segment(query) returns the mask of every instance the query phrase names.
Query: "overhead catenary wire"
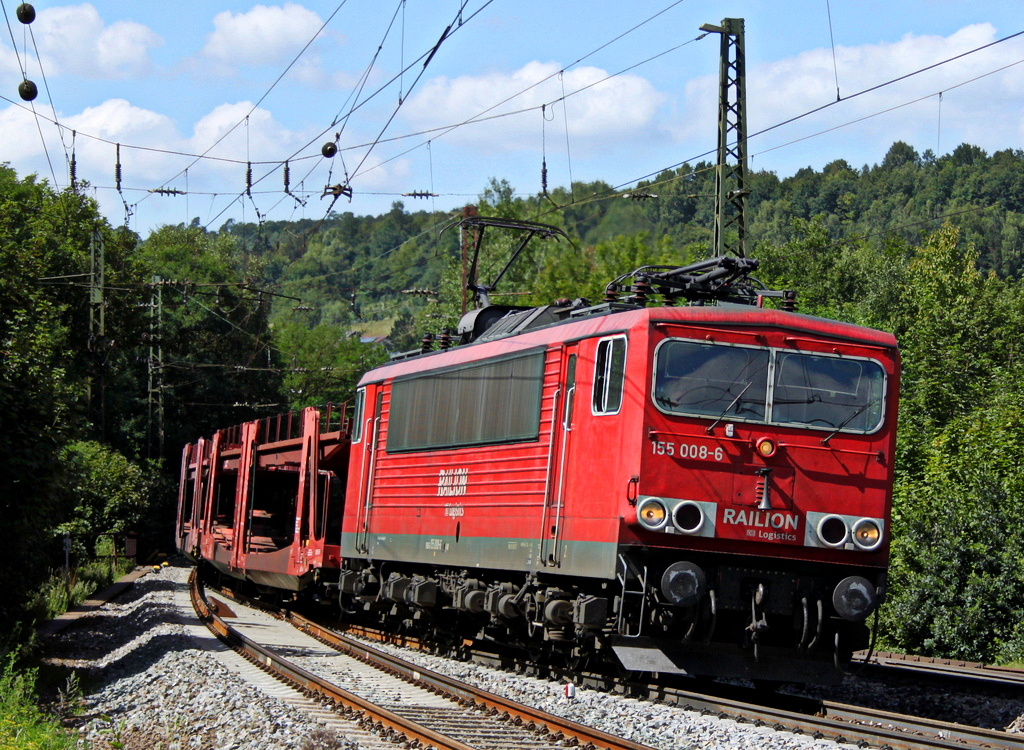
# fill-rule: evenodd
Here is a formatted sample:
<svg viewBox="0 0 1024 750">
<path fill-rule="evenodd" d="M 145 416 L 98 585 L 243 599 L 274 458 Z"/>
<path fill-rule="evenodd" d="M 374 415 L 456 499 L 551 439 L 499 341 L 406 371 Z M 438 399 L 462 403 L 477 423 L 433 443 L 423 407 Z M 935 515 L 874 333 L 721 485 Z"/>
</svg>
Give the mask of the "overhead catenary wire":
<svg viewBox="0 0 1024 750">
<path fill-rule="evenodd" d="M 341 127 L 335 135 L 334 142 L 338 141 L 349 120 L 355 112 L 367 104 L 393 84 L 397 80 L 401 80 L 405 73 L 426 57 L 425 67 L 433 51 L 435 51 L 440 42 L 407 65 L 403 65 L 400 71 L 362 100 L 359 99 L 379 55 L 393 27 L 404 0 L 400 0 L 380 43 L 370 62 L 343 106 L 329 126 L 316 135 L 295 151 L 289 159 L 309 158 L 311 157 L 299 157 L 302 151 L 310 147 L 341 122 Z M 458 15 L 460 28 L 462 24 L 462 11 L 469 0 L 461 0 Z M 344 157 L 341 153 L 342 164 L 345 171 L 346 186 L 350 181 L 349 171 L 344 163 Z M 470 18 L 474 17 L 494 0 L 487 0 L 484 6 L 473 13 Z M 314 163 L 303 179 L 308 179 L 318 164 Z M 341 112 L 351 101 L 351 105 L 347 114 L 342 117 Z M 360 147 L 367 147 L 366 143 Z M 327 182 L 330 183 L 330 175 Z"/>
<path fill-rule="evenodd" d="M 682 2 L 682 0 L 676 0 L 676 1 L 639 23 L 630 28 L 578 59 L 573 65 L 575 65 L 597 52 L 631 33 L 669 10 Z M 194 160 L 194 162 L 201 160 L 211 160 L 236 163 L 243 163 L 243 160 L 237 159 L 232 159 L 221 157 L 214 157 L 209 154 L 209 149 L 202 154 L 189 154 L 185 152 L 165 149 L 157 149 L 145 147 L 137 147 L 130 144 L 123 144 L 128 148 L 139 148 L 156 152 L 170 154 L 186 156 Z M 463 11 L 467 3 L 463 0 L 459 5 L 459 9 L 456 20 L 457 28 L 468 22 L 490 4 L 490 0 L 484 5 L 467 18 L 463 18 Z M 364 163 L 370 151 L 377 144 L 391 141 L 393 139 L 384 139 L 379 136 L 370 145 L 362 144 L 347 149 L 352 150 L 364 148 L 369 148 L 360 164 Z M 432 49 L 404 68 L 403 72 L 419 62 L 425 56 L 429 62 L 430 57 L 436 50 L 439 45 L 448 35 L 447 29 L 445 34 L 439 42 Z M 356 102 L 353 106 L 346 118 L 357 109 L 375 96 L 390 84 L 394 79 L 387 83 L 361 102 Z M 207 226 L 215 221 L 232 206 L 236 204 L 238 199 L 233 199 L 220 211 L 214 215 L 212 213 Z M 304 159 L 318 159 L 318 155 L 312 155 L 300 156 L 301 149 L 291 156 L 289 160 L 293 159 L 297 160 Z M 271 165 L 279 167 L 284 163 L 278 160 L 266 160 L 268 161 L 251 162 L 255 164 L 264 164 Z M 147 192 L 135 205 L 137 206 L 139 202 L 146 199 L 151 192 Z M 370 169 L 374 169 L 390 161 L 390 159 L 384 161 Z M 529 90 L 544 81 L 540 81 L 524 90 Z M 256 182 L 260 181 L 270 174 L 264 175 L 258 178 Z M 85 137 L 94 137 L 89 134 L 81 134 Z M 549 78 L 555 75 L 560 75 L 565 70 L 548 77 Z M 308 147 L 312 141 L 306 144 L 303 148 Z M 595 85 L 601 81 L 597 81 L 589 85 Z M 219 190 L 215 195 L 223 194 Z M 106 140 L 99 137 L 97 140 Z M 417 147 L 425 145 L 421 143 Z M 249 160 L 245 160 L 248 166 Z M 456 124 L 455 127 L 457 127 L 461 124 Z M 555 100 L 552 104 L 558 101 L 560 100 Z M 317 165 L 314 163 L 313 168 Z M 214 207 L 211 204 L 211 209 Z M 588 87 L 579 90 L 583 90 Z"/>
<path fill-rule="evenodd" d="M 214 161 L 228 163 L 246 163 L 248 160 L 237 159 L 214 156 L 209 153 L 213 146 L 202 153 L 195 153 L 172 149 L 167 149 L 124 143 L 123 145 L 126 149 L 146 151 L 154 153 L 178 156 L 182 156 L 193 160 L 189 166 L 201 160 L 206 161 Z M 684 0 L 677 0 L 661 10 L 606 42 L 585 55 L 581 56 L 573 65 L 575 65 L 638 29 L 679 4 Z M 319 154 L 315 154 L 301 155 L 301 151 L 308 147 L 314 142 L 323 136 L 323 132 L 317 136 L 285 160 L 258 160 L 251 162 L 255 165 L 269 165 L 280 167 L 284 161 L 297 161 L 309 159 L 314 160 L 319 160 Z M 491 0 L 468 16 L 464 16 L 464 10 L 468 2 L 464 0 L 458 4 L 458 11 L 451 34 L 477 15 L 490 4 Z M 392 83 L 395 79 L 391 79 L 365 99 L 354 104 L 346 118 L 359 108 L 365 104 Z M 117 143 L 102 137 L 87 133 L 78 133 L 83 137 L 114 145 Z M 413 61 L 402 70 L 405 72 L 425 58 L 423 57 L 429 57 L 430 52 L 436 51 L 437 44 L 433 49 L 422 55 L 418 59 Z M 226 209 L 219 211 L 216 215 L 211 215 L 209 222 L 210 224 L 222 215 Z M 13 101 L 1 95 L 0 98 L 17 106 L 22 106 L 17 102 Z M 377 138 L 373 143 L 379 143 L 388 142 L 392 139 L 383 139 Z M 273 85 L 259 101 L 256 106 L 263 101 L 273 88 Z M 52 122 L 59 127 L 62 132 L 64 128 L 55 118 Z M 182 174 L 184 170 L 183 171 L 163 184 L 165 185 L 172 181 Z M 139 203 L 148 197 L 148 191 L 140 200 Z M 367 144 L 362 144 L 353 148 L 364 148 Z M 236 201 L 232 200 L 227 207 L 233 206 Z M 336 14 L 344 3 L 341 3 L 335 11 Z M 274 85 L 276 85 L 284 74 L 283 72 Z M 224 191 L 218 191 L 215 195 L 221 195 Z M 297 59 L 292 61 L 292 66 L 301 54 L 295 58 Z M 337 117 L 331 127 L 337 123 Z M 259 177 L 256 181 L 260 181 L 264 177 Z M 365 83 L 366 75 L 364 75 L 363 82 Z M 534 85 L 539 85 L 542 81 Z M 234 125 L 237 129 L 238 124 Z M 138 202 L 134 205 L 138 206 Z"/>
<path fill-rule="evenodd" d="M 974 52 L 978 52 L 991 46 L 1024 35 L 1024 30 L 1011 35 L 882 83 L 857 92 L 841 100 L 848 101 L 861 95 L 897 83 L 946 63 L 954 61 Z M 618 195 L 621 191 L 629 186 L 671 170 L 696 160 L 702 159 L 715 153 L 715 148 L 704 152 L 629 181 L 621 183 L 586 200 L 588 202 Z M 854 120 L 757 152 L 753 155 L 761 155 L 825 133 L 830 132 L 933 97 L 938 92 L 933 92 L 926 95 Z M 825 105 L 811 109 L 749 135 L 748 140 L 772 131 L 839 103 L 831 102 Z M 945 88 L 946 91 L 958 88 L 1024 63 L 1024 58 Z M 533 218 L 540 218 L 558 210 L 562 210 L 570 204 L 565 204 L 539 213 Z"/>
<path fill-rule="evenodd" d="M 268 162 L 263 162 L 264 163 L 272 165 L 276 165 L 281 164 L 281 162 L 275 161 L 266 161 Z M 380 139 L 374 142 L 382 143 L 389 142 L 394 139 Z M 315 156 L 306 156 L 296 157 L 299 158 L 304 158 L 317 159 L 318 157 L 314 155 Z M 226 194 L 222 191 L 217 193 L 213 193 L 212 195 L 218 196 Z M 853 98 L 855 96 L 860 95 L 858 94 L 854 94 L 853 96 L 847 97 L 843 101 Z M 1000 42 L 1001 41 L 1005 41 L 1005 38 L 1004 40 L 997 40 L 996 42 L 992 42 L 991 44 L 995 44 Z M 87 137 L 83 133 L 79 133 L 79 135 L 83 135 L 83 137 Z M 252 162 L 255 164 L 261 163 L 261 162 Z M 1009 39 L 1014 37 L 1007 37 L 1006 39 Z M 368 171 L 368 169 L 362 173 L 365 174 L 366 171 Z M 773 126 L 773 127 L 777 127 L 780 125 L 775 125 L 777 126 Z M 460 7 L 461 7 L 465 4 L 461 4 Z M 102 186 L 96 186 L 99 187 L 102 189 Z M 224 212 L 221 212 L 222 213 L 217 215 L 219 216 Z M 210 208 L 213 208 L 212 204 Z M 952 59 L 957 59 L 955 58 L 949 58 Z M 763 152 L 758 152 L 761 153 L 765 153 Z M 213 157 L 208 157 L 211 158 L 215 158 Z M 237 161 L 241 161 L 239 160 L 234 160 Z M 989 46 L 991 45 L 987 45 L 985 46 Z M 967 54 L 969 53 L 965 53 L 963 54 Z M 940 64 L 942 63 L 938 63 L 936 64 Z M 234 205 L 233 202 L 232 205 Z M 311 193 L 314 194 L 316 193 Z"/>
<path fill-rule="evenodd" d="M 749 135 L 747 139 L 755 137 L 821 111 L 841 102 L 847 101 L 879 89 L 899 82 L 972 54 L 1002 43 L 1009 41 L 1022 35 L 1024 30 L 1007 36 L 937 62 L 890 80 L 862 90 L 848 96 L 802 113 Z M 539 109 L 542 105 L 527 107 L 511 112 L 484 117 L 484 114 L 526 92 L 559 74 L 556 72 L 485 110 L 472 118 L 447 126 L 442 126 L 388 139 L 379 138 L 375 140 L 374 144 L 394 141 L 404 138 L 430 134 L 435 140 L 450 131 L 468 124 L 506 117 Z M 620 71 L 612 75 L 619 75 L 648 61 L 691 43 L 697 39 L 693 39 L 673 48 Z M 377 164 L 374 168 L 380 167 L 387 163 L 403 156 L 424 144 L 419 144 Z M 643 179 L 659 174 L 666 169 L 671 169 L 680 166 L 684 161 L 641 177 Z M 570 93 L 569 96 L 577 94 L 601 82 L 596 81 L 590 84 Z M 601 49 L 629 32 L 628 31 L 596 49 Z M 644 22 L 645 23 L 679 3 L 675 3 Z M 694 158 L 701 158 L 715 152 L 712 150 Z M 588 57 L 590 53 L 577 61 L 574 65 Z M 621 189 L 627 182 L 614 190 Z M 631 31 L 643 24 L 637 24 Z M 604 80 L 613 76 L 607 76 Z M 437 133 L 441 135 L 432 135 Z"/>
<path fill-rule="evenodd" d="M 58 117 L 43 64 L 31 25 L 26 25 L 28 34 L 31 39 L 36 60 L 53 116 L 53 121 L 57 123 Z M 42 133 L 41 125 L 38 117 L 35 112 L 34 102 L 30 102 L 39 133 L 49 169 L 56 185 L 56 177 L 48 147 Z M 58 127 L 57 131 L 60 138 L 66 160 L 69 159 L 67 145 L 64 140 L 64 134 L 62 129 Z"/>
<path fill-rule="evenodd" d="M 547 102 L 493 115 L 485 114 L 524 94 L 563 73 L 568 67 L 551 74 L 471 117 L 456 123 L 425 129 L 416 132 L 381 140 L 380 143 L 390 143 L 414 137 L 431 136 L 434 141 L 457 129 L 473 124 L 478 124 L 545 109 L 596 86 L 697 41 L 702 37 L 695 37 L 611 74 L 583 86 L 570 92 L 564 97 Z M 374 169 L 402 157 L 423 146 L 425 140 L 377 164 Z"/>
<path fill-rule="evenodd" d="M 563 112 L 567 161 L 569 177 L 569 186 L 570 198 L 573 199 L 573 188 L 572 163 L 569 136 L 568 114 L 567 105 L 565 92 L 564 75 L 560 73 L 559 80 L 561 84 L 562 94 L 561 100 Z"/>
<path fill-rule="evenodd" d="M 27 79 L 27 73 L 26 69 L 27 59 L 27 48 L 25 51 L 25 63 L 18 54 L 18 48 L 10 21 L 10 17 L 7 11 L 4 0 L 0 0 L 0 7 L 3 11 L 5 19 L 12 45 L 19 67 L 23 80 Z"/>
<path fill-rule="evenodd" d="M 270 86 L 251 108 L 244 117 L 227 130 L 199 156 L 184 169 L 188 169 L 201 159 L 206 157 L 209 152 L 218 145 L 244 122 L 247 122 L 249 117 L 270 94 L 304 54 L 346 3 L 348 0 L 342 0 L 335 9 Z M 162 188 L 182 175 L 183 170 L 161 184 Z"/>
<path fill-rule="evenodd" d="M 27 39 L 31 34 L 33 48 L 36 54 L 37 61 L 51 107 L 53 106 L 48 84 L 31 27 L 31 23 L 34 19 L 34 11 L 32 11 L 31 16 L 22 20 L 24 27 L 23 36 L 24 62 L 19 54 L 17 45 L 5 3 L 0 0 L 0 8 L 3 12 L 11 40 L 12 48 L 14 52 L 24 84 L 29 84 L 27 71 L 28 59 L 28 46 Z M 48 166 L 55 185 L 57 184 L 57 178 L 42 129 L 39 117 L 35 107 L 34 99 L 35 95 L 33 90 L 31 98 L 25 97 L 28 101 L 29 107 L 34 119 Z M 54 121 L 56 121 L 56 112 L 54 108 Z"/>
<path fill-rule="evenodd" d="M 601 193 L 582 200 L 576 199 L 575 203 L 579 204 L 602 200 L 618 196 L 623 188 L 679 167 L 683 165 L 711 155 L 716 152 L 712 149 L 668 167 L 661 168 L 656 172 L 652 172 L 644 176 L 619 185 Z M 384 252 L 367 260 L 358 266 L 343 271 L 333 272 L 303 279 L 304 282 L 322 280 L 338 274 L 356 271 L 381 259 L 405 245 L 442 225 L 440 222 L 432 230 L 428 229 Z M 872 114 L 804 137 L 757 153 L 762 154 L 843 127 L 868 119 L 923 100 L 935 95 L 934 93 Z M 949 87 L 945 90 L 954 89 L 974 82 L 989 75 L 993 75 L 1014 66 L 1024 63 L 1024 59 L 1014 62 Z M 695 170 L 685 175 L 678 175 L 671 178 L 653 183 L 647 187 L 652 187 L 676 180 L 694 176 L 706 171 L 714 170 L 714 165 L 710 165 L 703 170 Z M 564 208 L 571 204 L 564 204 L 555 208 L 540 212 L 535 218 L 539 218 Z M 943 216 L 950 216 L 982 209 L 967 209 L 966 211 L 950 213 Z M 758 132 L 767 132 L 775 128 L 770 127 Z M 905 76 L 894 80 L 902 80 Z"/>
<path fill-rule="evenodd" d="M 828 24 L 834 73 L 836 88 L 836 97 L 837 101 L 841 99 L 835 46 L 830 5 L 830 0 L 826 0 L 826 4 Z"/>
<path fill-rule="evenodd" d="M 433 56 L 437 51 L 442 43 L 453 33 L 452 24 L 449 24 L 438 41 L 433 47 L 404 68 L 402 72 L 409 69 L 423 60 L 423 67 L 409 90 L 413 88 L 422 76 Z M 355 102 L 346 119 L 353 113 L 392 84 L 398 79 L 399 74 L 395 74 L 390 80 L 361 102 Z M 362 164 L 376 145 L 380 142 L 382 135 L 397 114 L 398 108 L 396 108 L 374 141 L 368 145 L 368 149 L 359 165 Z M 311 145 L 332 129 L 336 123 L 332 123 L 332 125 L 325 129 L 299 149 L 289 158 L 294 158 L 303 150 Z M 486 0 L 483 5 L 471 14 L 465 22 L 471 20 L 491 4 L 495 0 Z M 230 203 L 210 221 L 216 221 L 230 207 Z M 260 181 L 276 171 L 276 167 L 255 181 Z M 324 220 L 329 215 L 330 209 L 324 214 Z M 468 0 L 464 0 L 462 6 L 463 8 Z M 457 31 L 463 27 L 459 26 L 454 30 Z M 277 162 L 278 168 L 283 162 Z"/>
</svg>

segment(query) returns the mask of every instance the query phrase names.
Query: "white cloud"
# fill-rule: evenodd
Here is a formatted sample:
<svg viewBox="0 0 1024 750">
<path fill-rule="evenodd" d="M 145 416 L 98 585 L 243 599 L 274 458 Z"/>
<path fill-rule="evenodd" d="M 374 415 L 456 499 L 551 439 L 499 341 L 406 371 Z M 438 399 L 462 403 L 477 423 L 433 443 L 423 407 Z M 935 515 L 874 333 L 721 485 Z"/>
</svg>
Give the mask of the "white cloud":
<svg viewBox="0 0 1024 750">
<path fill-rule="evenodd" d="M 580 67 L 563 73 L 560 81 L 558 64 L 533 61 L 512 73 L 500 72 L 451 79 L 442 77 L 430 80 L 406 102 L 401 114 L 414 129 L 426 129 L 457 123 L 478 116 L 486 117 L 546 105 L 548 137 L 565 133 L 566 119 L 574 150 L 593 148 L 615 139 L 646 137 L 656 131 L 656 114 L 666 99 L 645 78 L 627 74 L 604 80 L 609 74 L 597 67 Z M 519 149 L 541 149 L 542 113 L 538 110 L 462 127 L 444 137 L 446 141 L 509 151 Z M 512 96 L 511 101 L 494 107 Z M 563 92 L 567 99 L 562 103 Z"/>
<path fill-rule="evenodd" d="M 78 135 L 75 145 L 79 177 L 98 185 L 114 185 L 114 167 L 117 157 L 116 144 L 145 144 L 155 149 L 173 150 L 181 146 L 181 137 L 172 120 L 165 115 L 135 106 L 123 99 L 112 99 L 61 120 L 66 127 L 104 139 L 102 141 Z M 124 184 L 140 187 L 164 178 L 174 162 L 171 156 L 155 151 L 130 148 L 126 145 L 121 148 L 122 177 Z M 64 140 L 70 144 L 70 139 L 66 133 Z"/>
<path fill-rule="evenodd" d="M 118 21 L 106 27 L 96 8 L 89 3 L 77 6 L 59 6 L 41 11 L 35 23 L 35 33 L 47 75 L 72 74 L 95 79 L 122 79 L 142 76 L 151 70 L 150 48 L 163 44 L 162 38 L 146 26 L 132 21 Z"/>
<path fill-rule="evenodd" d="M 243 65 L 279 65 L 288 63 L 324 24 L 318 14 L 295 3 L 287 3 L 282 6 L 270 6 L 258 5 L 246 13 L 221 12 L 214 17 L 214 31 L 209 34 L 200 55 L 218 63 L 228 70 L 234 70 Z"/>
<path fill-rule="evenodd" d="M 12 49 L 0 43 L 0 76 L 6 81 L 21 80 L 21 70 L 18 58 Z"/>
<path fill-rule="evenodd" d="M 58 188 L 66 187 L 69 179 L 67 160 L 73 150 L 76 158 L 78 179 L 97 185 L 113 185 L 117 143 L 128 144 L 144 143 L 159 148 L 172 148 L 181 144 L 181 139 L 172 121 L 164 115 L 137 107 L 122 99 L 111 99 L 75 115 L 59 117 L 64 128 L 61 132 L 51 123 L 41 120 L 38 128 L 29 109 L 13 105 L 0 111 L 0 132 L 5 133 L 4 156 L 18 165 L 19 172 L 27 173 L 34 172 L 52 181 L 51 164 Z M 140 186 L 165 175 L 173 162 L 167 155 L 150 151 L 131 149 L 126 146 L 121 147 L 122 172 L 124 183 Z"/>
<path fill-rule="evenodd" d="M 121 197 L 113 189 L 115 182 L 116 144 L 121 143 L 122 186 L 124 198 L 130 205 L 144 198 L 139 214 L 148 225 L 156 214 L 162 220 L 182 221 L 181 213 L 204 214 L 245 190 L 246 157 L 251 152 L 255 161 L 278 158 L 302 146 L 309 134 L 296 135 L 278 123 L 269 112 L 258 108 L 249 115 L 248 133 L 244 122 L 211 151 L 209 156 L 237 160 L 233 162 L 205 159 L 198 162 L 190 154 L 202 154 L 253 108 L 249 101 L 220 105 L 199 119 L 190 134 L 182 134 L 170 116 L 136 106 L 123 99 L 111 99 L 74 115 L 59 115 L 64 127 L 62 145 L 56 126 L 42 122 L 45 151 L 30 109 L 12 105 L 0 111 L 0 132 L 6 133 L 2 159 L 16 164 L 21 177 L 33 172 L 52 182 L 51 165 L 58 189 L 66 187 L 69 179 L 67 159 L 73 144 L 79 180 L 98 188 L 96 196 L 112 222 L 124 214 Z M 279 199 L 258 195 L 257 191 L 282 191 L 281 170 L 253 188 L 253 199 L 265 211 Z M 164 197 L 146 195 L 148 189 L 164 186 L 189 191 L 190 196 Z M 271 171 L 274 165 L 253 165 L 254 180 Z M 78 131 L 72 142 L 71 130 Z"/>
<path fill-rule="evenodd" d="M 749 125 L 750 134 L 836 101 L 836 70 L 840 96 L 849 99 L 751 142 L 751 153 L 848 122 L 875 115 L 825 138 L 852 138 L 878 161 L 892 142 L 903 139 L 920 149 L 936 148 L 940 128 L 938 92 L 943 92 L 941 111 L 941 151 L 946 152 L 965 141 L 990 149 L 1005 147 L 1001 144 L 1019 142 L 1021 133 L 1022 66 L 986 76 L 1002 66 L 1024 59 L 1024 43 L 1011 42 L 986 49 L 859 96 L 852 95 L 990 43 L 997 38 L 996 30 L 989 22 L 965 27 L 947 37 L 906 35 L 896 42 L 837 48 L 834 69 L 831 49 L 810 50 L 797 56 L 747 69 Z M 681 139 L 699 139 L 714 146 L 718 77 L 708 76 L 688 82 L 683 109 L 690 116 L 677 120 L 675 134 Z M 800 145 L 775 152 L 782 159 L 800 160 Z M 848 153 L 849 142 L 836 149 L 835 157 L 844 156 L 856 165 L 861 154 Z M 923 97 L 927 98 L 917 104 L 907 104 Z"/>
</svg>

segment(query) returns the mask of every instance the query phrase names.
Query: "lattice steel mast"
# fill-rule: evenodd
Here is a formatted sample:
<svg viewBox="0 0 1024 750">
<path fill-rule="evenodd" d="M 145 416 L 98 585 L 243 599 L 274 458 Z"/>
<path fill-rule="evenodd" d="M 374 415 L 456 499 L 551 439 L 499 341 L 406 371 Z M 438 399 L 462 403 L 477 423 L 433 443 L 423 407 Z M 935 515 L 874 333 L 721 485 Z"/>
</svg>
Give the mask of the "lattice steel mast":
<svg viewBox="0 0 1024 750">
<path fill-rule="evenodd" d="M 702 31 L 721 34 L 718 140 L 715 200 L 715 221 L 713 247 L 715 257 L 731 253 L 739 257 L 746 257 L 745 199 L 750 192 L 747 183 L 746 96 L 744 37 L 744 19 L 725 18 L 720 26 L 705 24 L 700 27 Z"/>
</svg>

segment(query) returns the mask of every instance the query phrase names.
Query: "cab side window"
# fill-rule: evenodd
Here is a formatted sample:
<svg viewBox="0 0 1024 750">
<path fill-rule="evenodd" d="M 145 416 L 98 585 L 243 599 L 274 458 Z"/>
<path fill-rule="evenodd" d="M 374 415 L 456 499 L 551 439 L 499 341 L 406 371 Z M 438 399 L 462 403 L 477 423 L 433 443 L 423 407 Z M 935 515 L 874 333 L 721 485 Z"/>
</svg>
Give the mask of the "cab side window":
<svg viewBox="0 0 1024 750">
<path fill-rule="evenodd" d="M 626 356 L 626 338 L 621 336 L 599 340 L 596 358 L 592 410 L 595 415 L 608 415 L 618 413 L 622 401 Z"/>
<path fill-rule="evenodd" d="M 362 438 L 365 395 L 365 388 L 362 388 L 357 391 L 352 420 L 351 429 L 351 442 L 355 444 L 359 443 Z"/>
</svg>

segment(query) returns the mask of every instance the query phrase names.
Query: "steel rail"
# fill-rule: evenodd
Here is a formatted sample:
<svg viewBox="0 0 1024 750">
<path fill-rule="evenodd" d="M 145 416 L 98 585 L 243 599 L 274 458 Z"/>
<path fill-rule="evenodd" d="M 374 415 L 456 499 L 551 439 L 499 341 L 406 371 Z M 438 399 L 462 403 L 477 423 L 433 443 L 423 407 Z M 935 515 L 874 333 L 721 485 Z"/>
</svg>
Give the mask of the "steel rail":
<svg viewBox="0 0 1024 750">
<path fill-rule="evenodd" d="M 657 695 L 659 699 L 687 709 L 734 719 L 772 726 L 779 730 L 795 731 L 817 737 L 827 737 L 841 743 L 865 742 L 872 746 L 897 750 L 933 750 L 975 747 L 1006 748 L 1010 750 L 1024 750 L 1024 735 L 1015 734 L 899 714 L 828 701 L 821 701 L 818 715 L 810 715 L 785 708 L 753 704 L 741 700 L 711 696 L 672 689 L 661 689 Z M 781 701 L 788 696 L 778 695 Z"/>
<path fill-rule="evenodd" d="M 390 672 L 450 696 L 467 705 L 477 705 L 491 712 L 508 715 L 514 722 L 543 728 L 551 734 L 575 738 L 582 744 L 609 750 L 652 750 L 647 746 L 625 739 L 522 704 L 408 662 L 324 627 L 294 612 L 289 612 L 286 617 L 295 627 L 346 654 L 362 661 L 381 666 Z"/>
<path fill-rule="evenodd" d="M 998 686 L 1024 688 L 1024 670 L 1010 667 L 1001 667 L 968 661 L 882 652 L 874 654 L 865 666 L 872 671 L 902 673 L 917 673 L 930 676 L 983 683 Z"/>
<path fill-rule="evenodd" d="M 887 712 L 828 701 L 793 700 L 804 702 L 803 711 L 704 694 L 652 684 L 633 683 L 618 685 L 632 694 L 646 694 L 649 700 L 675 705 L 684 709 L 750 724 L 771 726 L 777 730 L 831 739 L 839 743 L 854 743 L 892 750 L 966 750 L 970 748 L 1005 748 L 1009 750 L 1024 750 L 1024 735 L 1015 734 Z M 380 664 L 386 671 L 452 696 L 464 703 L 480 705 L 494 713 L 507 714 L 516 722 L 546 728 L 549 733 L 578 738 L 581 744 L 609 750 L 651 750 L 645 746 L 523 705 L 413 664 L 323 626 L 293 611 L 283 615 L 292 625 L 324 643 L 365 662 Z M 607 679 L 596 677 L 594 684 L 607 684 Z M 241 602 L 245 597 L 231 594 Z M 778 695 L 779 700 L 787 700 L 788 696 Z M 411 642 L 415 639 L 390 639 Z"/>
<path fill-rule="evenodd" d="M 254 642 L 231 627 L 213 611 L 205 600 L 202 586 L 194 570 L 189 580 L 192 602 L 201 621 L 224 642 L 254 663 L 283 680 L 308 692 L 327 698 L 351 712 L 359 713 L 380 727 L 391 727 L 407 739 L 442 750 L 477 750 L 471 746 L 441 734 L 363 699 L 316 676 Z"/>
<path fill-rule="evenodd" d="M 892 713 L 833 702 L 815 702 L 819 715 L 686 691 L 649 685 L 636 685 L 641 690 L 647 690 L 650 699 L 720 717 L 833 740 L 840 743 L 867 742 L 870 746 L 898 750 L 964 750 L 969 747 L 988 747 L 1024 750 L 1024 736 Z M 409 663 L 366 644 L 330 630 L 298 614 L 290 613 L 286 616 L 296 627 L 357 658 L 379 660 L 397 673 L 433 685 L 438 689 L 532 723 L 547 726 L 550 731 L 562 731 L 549 724 L 543 713 Z M 573 735 L 598 747 L 610 747 L 609 740 L 623 741 L 590 728 L 574 724 Z M 593 734 L 588 737 L 576 732 L 577 727 Z M 566 721 L 551 716 L 557 722 Z"/>
</svg>

